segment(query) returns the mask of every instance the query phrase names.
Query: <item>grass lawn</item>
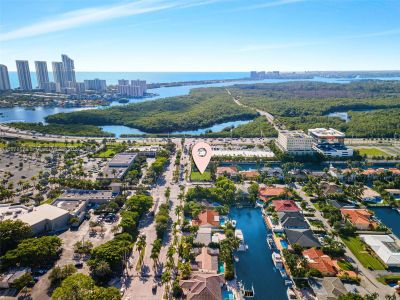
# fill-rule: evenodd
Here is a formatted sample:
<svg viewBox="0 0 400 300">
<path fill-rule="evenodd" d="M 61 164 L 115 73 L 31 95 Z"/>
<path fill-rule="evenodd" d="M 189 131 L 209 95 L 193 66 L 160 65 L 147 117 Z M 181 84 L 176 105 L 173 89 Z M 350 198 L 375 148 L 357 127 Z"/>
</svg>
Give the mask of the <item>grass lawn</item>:
<svg viewBox="0 0 400 300">
<path fill-rule="evenodd" d="M 110 148 L 107 149 L 102 151 L 94 155 L 97 157 L 100 158 L 109 158 L 115 156 L 116 152 L 114 149 Z"/>
<path fill-rule="evenodd" d="M 338 263 L 339 267 L 344 270 L 348 271 L 352 271 L 354 269 L 351 263 L 346 261 L 343 261 L 339 260 Z"/>
<path fill-rule="evenodd" d="M 83 143 L 74 143 L 56 142 L 36 141 L 18 141 L 18 145 L 22 147 L 78 147 L 83 146 Z"/>
<path fill-rule="evenodd" d="M 377 258 L 373 256 L 366 251 L 365 250 L 365 244 L 360 238 L 356 237 L 342 237 L 343 241 L 346 245 L 352 252 L 357 258 L 364 267 L 369 268 L 375 270 L 385 270 L 386 266 Z"/>
<path fill-rule="evenodd" d="M 190 180 L 192 181 L 211 181 L 211 173 L 209 171 L 205 171 L 202 175 L 200 172 L 195 171 L 191 172 Z"/>
<path fill-rule="evenodd" d="M 390 156 L 389 154 L 377 148 L 358 148 L 360 149 L 356 149 L 359 151 L 360 155 L 365 155 L 369 157 L 376 156 L 381 156 L 386 157 Z"/>
<path fill-rule="evenodd" d="M 400 275 L 387 275 L 385 276 L 381 276 L 377 278 L 378 281 L 384 284 L 397 283 L 399 280 L 400 282 Z"/>
</svg>

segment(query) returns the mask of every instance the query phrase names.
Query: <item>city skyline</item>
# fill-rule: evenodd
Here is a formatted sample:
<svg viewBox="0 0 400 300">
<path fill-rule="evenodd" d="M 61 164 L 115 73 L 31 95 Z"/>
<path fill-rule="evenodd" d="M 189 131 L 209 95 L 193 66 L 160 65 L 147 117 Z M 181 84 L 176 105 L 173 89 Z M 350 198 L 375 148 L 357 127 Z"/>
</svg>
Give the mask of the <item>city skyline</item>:
<svg viewBox="0 0 400 300">
<path fill-rule="evenodd" d="M 100 1 L 92 2 L 42 1 L 40 8 L 25 0 L 16 5 L 8 0 L 1 3 L 0 40 L 0 62 L 8 67 L 9 72 L 16 71 L 15 60 L 30 60 L 30 70 L 34 69 L 33 61 L 59 61 L 59 53 L 68 53 L 78 64 L 72 67 L 80 71 L 143 71 L 154 72 L 161 71 L 236 71 L 267 70 L 291 71 L 330 70 L 400 70 L 400 64 L 400 26 L 398 22 L 400 4 L 392 0 L 377 1 L 339 0 L 318 1 L 314 0 L 286 0 L 254 1 L 250 4 L 243 0 L 195 0 L 177 1 L 157 0 L 135 1 Z"/>
</svg>

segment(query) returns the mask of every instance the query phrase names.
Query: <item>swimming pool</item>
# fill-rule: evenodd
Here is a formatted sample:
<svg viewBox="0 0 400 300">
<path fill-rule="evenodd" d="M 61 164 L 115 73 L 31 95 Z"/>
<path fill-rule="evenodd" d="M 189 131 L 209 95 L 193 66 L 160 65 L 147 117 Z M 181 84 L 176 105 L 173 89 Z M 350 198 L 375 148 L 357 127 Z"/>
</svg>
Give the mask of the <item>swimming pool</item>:
<svg viewBox="0 0 400 300">
<path fill-rule="evenodd" d="M 225 289 L 223 289 L 222 292 L 222 300 L 234 300 L 234 297 L 232 292 Z"/>
<path fill-rule="evenodd" d="M 288 248 L 288 244 L 286 240 L 280 240 L 280 243 L 283 249 L 287 249 Z"/>
<path fill-rule="evenodd" d="M 218 262 L 218 273 L 224 273 L 225 272 L 224 263 L 222 262 Z"/>
</svg>

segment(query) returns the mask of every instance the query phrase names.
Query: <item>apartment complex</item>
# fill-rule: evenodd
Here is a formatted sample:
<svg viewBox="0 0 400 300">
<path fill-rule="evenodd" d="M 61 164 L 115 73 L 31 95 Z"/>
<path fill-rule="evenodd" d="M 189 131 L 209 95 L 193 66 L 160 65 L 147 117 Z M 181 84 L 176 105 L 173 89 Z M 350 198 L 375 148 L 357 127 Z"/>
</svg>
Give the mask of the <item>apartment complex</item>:
<svg viewBox="0 0 400 300">
<path fill-rule="evenodd" d="M 122 80 L 118 80 L 118 94 L 126 96 L 135 97 L 143 97 L 147 90 L 146 80 L 131 80 L 129 83 L 129 80 L 121 79 Z"/>
<path fill-rule="evenodd" d="M 47 62 L 45 61 L 35 61 L 35 67 L 37 80 L 38 88 L 41 89 L 45 89 L 46 83 L 49 83 L 49 78 L 47 66 Z"/>
<path fill-rule="evenodd" d="M 85 89 L 99 92 L 105 92 L 107 89 L 106 80 L 96 79 L 92 79 L 94 80 L 84 80 Z"/>
<path fill-rule="evenodd" d="M 318 152 L 326 156 L 331 157 L 349 157 L 353 156 L 353 149 L 346 147 L 344 143 L 345 134 L 335 129 L 331 128 L 328 129 L 324 128 L 317 128 L 313 129 L 309 129 L 308 133 L 313 139 L 313 149 Z"/>
<path fill-rule="evenodd" d="M 20 88 L 22 90 L 32 90 L 32 85 L 30 73 L 29 64 L 27 60 L 17 60 L 16 63 L 17 70 Z"/>
<path fill-rule="evenodd" d="M 298 130 L 297 131 L 281 130 L 278 135 L 278 145 L 281 149 L 281 150 L 290 154 L 297 155 L 308 155 L 313 154 L 312 143 L 313 145 L 313 138 L 306 134 L 302 131 Z"/>
<path fill-rule="evenodd" d="M 10 82 L 9 78 L 8 69 L 5 65 L 0 64 L 0 90 L 9 90 L 11 89 Z"/>
</svg>

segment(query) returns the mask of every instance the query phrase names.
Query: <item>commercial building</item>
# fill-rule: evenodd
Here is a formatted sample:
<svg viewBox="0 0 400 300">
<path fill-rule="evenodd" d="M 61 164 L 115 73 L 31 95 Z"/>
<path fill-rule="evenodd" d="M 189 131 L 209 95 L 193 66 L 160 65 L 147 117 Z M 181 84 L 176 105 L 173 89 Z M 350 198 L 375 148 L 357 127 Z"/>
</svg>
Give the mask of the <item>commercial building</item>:
<svg viewBox="0 0 400 300">
<path fill-rule="evenodd" d="M 10 83 L 8 70 L 7 66 L 0 64 L 0 90 L 10 90 L 11 88 Z"/>
<path fill-rule="evenodd" d="M 17 60 L 16 63 L 17 70 L 19 82 L 19 88 L 22 90 L 32 90 L 32 85 L 29 64 L 27 60 Z"/>
<path fill-rule="evenodd" d="M 353 156 L 353 149 L 347 148 L 344 144 L 345 134 L 335 129 L 331 128 L 328 129 L 324 128 L 317 128 L 313 129 L 309 129 L 308 133 L 313 139 L 313 149 L 318 152 L 326 156 L 331 157 L 349 157 Z"/>
<path fill-rule="evenodd" d="M 313 154 L 313 147 L 312 149 L 313 138 L 306 134 L 302 131 L 297 131 L 281 130 L 278 134 L 278 138 L 277 142 L 279 147 L 283 151 L 293 155 L 308 155 Z"/>
<path fill-rule="evenodd" d="M 35 61 L 36 76 L 37 80 L 38 88 L 41 89 L 45 89 L 45 84 L 49 82 L 49 78 L 47 66 L 47 62 L 45 61 Z"/>
<path fill-rule="evenodd" d="M 218 156 L 229 157 L 265 157 L 272 158 L 275 156 L 273 152 L 268 148 L 267 147 L 263 149 L 253 148 L 242 147 L 240 146 L 234 147 L 230 146 L 229 148 L 225 146 L 219 145 L 212 145 L 211 147 L 213 152 L 213 156 L 218 157 Z"/>
<path fill-rule="evenodd" d="M 400 267 L 400 248 L 399 241 L 394 239 L 389 235 L 360 235 L 360 237 L 366 244 L 370 246 L 383 262 L 389 267 Z"/>
<path fill-rule="evenodd" d="M 27 207 L 23 205 L 16 205 L 12 206 L 2 205 L 0 207 L 0 220 L 7 219 L 17 219 L 28 224 L 32 230 L 35 235 L 45 232 L 54 232 L 62 230 L 68 227 L 68 222 L 70 218 L 70 214 L 69 211 L 52 205 L 45 204 L 35 207 Z"/>
<path fill-rule="evenodd" d="M 116 155 L 113 158 L 106 166 L 103 170 L 103 175 L 98 179 L 122 179 L 125 175 L 137 157 L 139 155 L 136 153 L 120 153 Z"/>
<path fill-rule="evenodd" d="M 63 67 L 65 75 L 64 75 L 66 82 L 71 82 L 75 83 L 76 82 L 75 73 L 74 61 L 64 54 L 61 55 Z"/>
<path fill-rule="evenodd" d="M 100 92 L 105 92 L 107 89 L 106 80 L 96 79 L 92 79 L 94 80 L 84 80 L 85 88 L 86 90 L 90 90 Z"/>
<path fill-rule="evenodd" d="M 56 84 L 57 88 L 57 92 L 61 92 L 63 88 L 67 87 L 66 86 L 66 82 L 64 69 L 63 64 L 62 62 L 52 62 L 52 66 L 53 72 L 54 81 Z"/>
</svg>

